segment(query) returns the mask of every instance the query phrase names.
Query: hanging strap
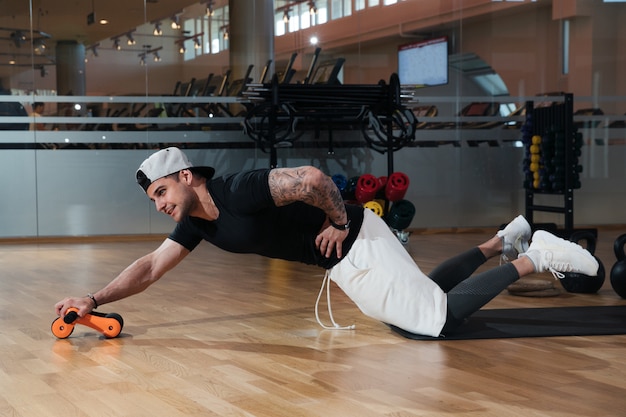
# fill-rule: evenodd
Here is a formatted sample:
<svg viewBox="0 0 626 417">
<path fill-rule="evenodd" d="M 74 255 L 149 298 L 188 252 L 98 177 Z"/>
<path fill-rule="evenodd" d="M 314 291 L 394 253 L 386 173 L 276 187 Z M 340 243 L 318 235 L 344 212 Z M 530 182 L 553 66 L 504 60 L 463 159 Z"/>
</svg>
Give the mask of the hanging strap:
<svg viewBox="0 0 626 417">
<path fill-rule="evenodd" d="M 327 270 L 324 277 L 317 299 L 315 305 L 315 311 L 316 319 L 319 325 L 323 328 L 329 330 L 353 330 L 357 327 L 353 324 L 349 326 L 341 326 L 335 322 L 332 312 L 330 294 L 330 289 L 331 281 L 329 275 L 329 270 Z M 326 285 L 327 301 L 327 305 L 328 311 L 332 326 L 328 326 L 323 323 L 322 322 L 319 316 L 319 305 L 322 295 L 322 294 Z"/>
</svg>

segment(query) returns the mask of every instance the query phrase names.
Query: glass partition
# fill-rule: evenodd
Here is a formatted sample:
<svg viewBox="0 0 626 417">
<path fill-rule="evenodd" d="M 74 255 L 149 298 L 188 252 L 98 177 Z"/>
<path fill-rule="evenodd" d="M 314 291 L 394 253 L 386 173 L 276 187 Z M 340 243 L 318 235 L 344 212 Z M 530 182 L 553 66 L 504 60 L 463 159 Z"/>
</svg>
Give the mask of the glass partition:
<svg viewBox="0 0 626 417">
<path fill-rule="evenodd" d="M 8 1 L 0 21 L 0 161 L 4 174 L 1 181 L 10 196 L 3 204 L 0 238 L 168 233 L 172 225 L 168 217 L 158 214 L 133 181 L 135 169 L 152 150 L 169 145 L 187 148 L 193 162 L 214 165 L 219 174 L 256 167 L 314 164 L 328 173 L 353 177 L 367 173 L 382 177 L 392 170 L 406 172 L 412 181 L 407 197 L 420 207 L 411 227 L 493 226 L 525 209 L 525 159 L 529 158 L 522 131 L 528 107 L 559 106 L 566 94 L 573 94 L 573 123 L 585 142 L 578 155 L 581 186 L 574 191 L 576 224 L 623 224 L 626 141 L 626 104 L 624 3 L 593 0 L 571 2 L 550 0 L 452 2 L 448 1 L 297 0 L 109 1 L 77 8 L 74 1 Z M 399 72 L 403 107 L 415 116 L 414 138 L 391 153 L 374 148 L 367 138 L 380 118 L 335 112 L 332 103 L 345 93 L 340 87 L 389 85 Z M 269 128 L 263 95 L 273 80 L 281 85 L 323 87 L 327 98 L 324 117 L 281 109 L 273 127 L 274 143 L 259 139 Z M 423 48 L 445 39 L 446 74 L 437 74 L 438 83 L 425 82 L 442 58 Z M 537 221 L 563 223 L 560 214 L 540 213 Z M 409 44 L 424 53 L 399 58 Z M 404 134 L 402 123 L 396 124 L 393 134 Z M 545 201 L 562 198 L 546 193 Z"/>
</svg>

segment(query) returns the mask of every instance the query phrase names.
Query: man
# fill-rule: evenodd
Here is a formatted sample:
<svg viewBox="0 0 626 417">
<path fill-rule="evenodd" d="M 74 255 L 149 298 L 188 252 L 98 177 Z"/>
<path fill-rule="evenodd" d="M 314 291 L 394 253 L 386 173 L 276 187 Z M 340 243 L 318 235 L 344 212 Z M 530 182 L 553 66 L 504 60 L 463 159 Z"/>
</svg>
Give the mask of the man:
<svg viewBox="0 0 626 417">
<path fill-rule="evenodd" d="M 102 289 L 85 297 L 68 297 L 56 304 L 56 313 L 63 316 L 69 307 L 77 307 L 81 316 L 100 306 L 143 291 L 183 260 L 204 239 L 225 250 L 242 253 L 255 253 L 265 256 L 319 265 L 327 270 L 327 277 L 335 281 L 366 315 L 413 333 L 435 337 L 456 326 L 520 277 L 536 272 L 550 271 L 561 278 L 566 270 L 596 276 L 598 264 L 594 257 L 582 247 L 542 231 L 536 231 L 529 247 L 530 227 L 521 215 L 488 241 L 443 263 L 426 277 L 381 218 L 361 206 L 345 205 L 332 179 L 314 167 L 259 169 L 216 178 L 212 167 L 194 167 L 179 148 L 167 148 L 154 153 L 142 163 L 136 174 L 137 181 L 159 210 L 178 222 L 173 232 L 156 250 L 138 259 Z M 504 254 L 511 262 L 467 279 L 486 259 Z M 341 328 L 333 321 L 333 328 Z"/>
<path fill-rule="evenodd" d="M 36 118 L 38 118 L 42 116 L 45 108 L 45 104 L 42 102 L 34 102 L 32 106 L 32 111 L 30 116 Z M 35 121 L 30 124 L 30 130 L 45 130 L 45 124 L 41 123 Z"/>
</svg>

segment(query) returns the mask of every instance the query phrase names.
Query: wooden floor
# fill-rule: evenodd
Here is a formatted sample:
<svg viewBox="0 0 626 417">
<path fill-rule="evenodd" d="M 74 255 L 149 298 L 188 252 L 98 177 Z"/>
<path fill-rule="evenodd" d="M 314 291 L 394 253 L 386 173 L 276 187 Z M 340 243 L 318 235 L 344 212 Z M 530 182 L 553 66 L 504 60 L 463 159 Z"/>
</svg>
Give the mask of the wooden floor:
<svg viewBox="0 0 626 417">
<path fill-rule="evenodd" d="M 67 295 L 80 295 L 99 289 L 132 260 L 159 245 L 157 240 L 112 242 L 54 242 L 0 245 L 0 416 L 53 417 L 88 416 L 260 416 L 275 417 L 322 416 L 326 417 L 413 416 L 625 416 L 626 404 L 626 336 L 564 337 L 460 341 L 414 341 L 401 338 L 382 324 L 363 316 L 338 288 L 333 289 L 333 317 L 342 324 L 357 324 L 355 331 L 326 331 L 315 322 L 314 307 L 323 271 L 308 266 L 222 252 L 204 243 L 183 264 L 141 295 L 101 307 L 100 311 L 120 313 L 126 323 L 120 338 L 104 339 L 87 327 L 77 326 L 69 339 L 57 340 L 50 331 L 54 303 Z M 426 273 L 442 260 L 491 236 L 494 231 L 474 230 L 436 232 L 423 231 L 413 234 L 407 247 Z M 626 305 L 612 289 L 608 280 L 597 295 L 565 294 L 548 298 L 528 298 L 502 293 L 486 308 L 603 305 Z M 612 248 L 614 239 L 626 229 L 602 228 L 596 253 L 609 271 L 615 260 Z M 494 259 L 486 267 L 498 265 Z"/>
</svg>

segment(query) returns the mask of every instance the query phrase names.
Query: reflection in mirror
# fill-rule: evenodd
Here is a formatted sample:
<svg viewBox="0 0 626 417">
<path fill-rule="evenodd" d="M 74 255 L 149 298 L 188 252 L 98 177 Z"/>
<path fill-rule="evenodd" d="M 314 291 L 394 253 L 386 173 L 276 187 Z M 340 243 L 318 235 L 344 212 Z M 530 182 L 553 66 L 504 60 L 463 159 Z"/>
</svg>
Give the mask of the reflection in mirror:
<svg viewBox="0 0 626 417">
<path fill-rule="evenodd" d="M 487 224 L 496 215 L 518 210 L 519 198 L 507 198 L 520 190 L 521 161 L 520 130 L 526 119 L 526 101 L 533 101 L 538 106 L 559 106 L 566 91 L 574 94 L 574 121 L 584 139 L 582 183 L 593 180 L 595 189 L 609 188 L 611 180 L 623 177 L 626 107 L 623 73 L 626 45 L 621 24 L 626 14 L 626 3 L 602 2 L 591 8 L 584 2 L 475 0 L 470 10 L 449 1 L 325 0 L 36 0 L 0 0 L 0 83 L 5 94 L 0 101 L 0 166 L 25 165 L 30 184 L 18 190 L 11 183 L 2 183 L 17 199 L 11 218 L 20 216 L 23 206 L 36 212 L 11 233 L 42 233 L 107 232 L 104 225 L 93 228 L 97 215 L 114 217 L 134 195 L 134 189 L 118 194 L 98 208 L 94 195 L 83 201 L 94 183 L 116 189 L 106 179 L 127 177 L 117 170 L 129 169 L 151 149 L 171 144 L 193 148 L 199 158 L 225 172 L 253 166 L 267 166 L 269 146 L 264 149 L 248 134 L 270 126 L 260 100 L 246 87 L 258 83 L 253 92 L 263 90 L 276 75 L 281 84 L 327 88 L 323 103 L 341 96 L 340 88 L 349 85 L 377 85 L 398 71 L 413 88 L 405 90 L 410 110 L 418 119 L 415 142 L 395 154 L 397 166 L 408 169 L 422 194 L 436 196 L 436 209 L 425 208 L 420 220 L 429 226 L 473 222 Z M 332 124 L 317 117 L 306 121 L 289 111 L 291 103 L 281 103 L 282 117 L 275 126 L 289 137 L 275 145 L 279 164 L 312 163 L 351 171 L 384 171 L 386 155 L 379 155 L 366 145 L 363 132 L 374 131 L 372 117 Z M 426 62 L 406 67 L 399 59 L 398 47 L 441 38 L 447 39 L 440 72 Z M 59 190 L 56 184 L 72 182 L 74 172 L 84 173 L 80 188 Z M 70 212 L 89 220 L 79 227 L 58 216 Z M 484 190 L 482 201 L 461 202 L 469 190 Z M 441 76 L 436 83 L 419 81 L 429 69 Z M 258 9 L 270 3 L 269 16 L 262 17 Z M 592 214 L 579 211 L 580 218 L 593 223 Z M 142 223 L 137 214 L 138 230 L 156 230 Z M 458 213 L 454 207 L 472 207 L 472 213 Z M 508 168 L 506 179 L 500 174 L 499 162 Z M 499 163 L 485 167 L 483 156 Z M 583 201 L 587 187 L 583 187 L 576 201 Z M 467 169 L 486 177 L 474 180 Z M 57 218 L 48 214 L 47 207 L 55 207 Z M 133 210 L 142 215 L 144 208 L 139 203 Z M 490 205 L 490 196 L 505 196 Z M 403 132 L 403 123 L 397 122 L 397 132 Z M 446 175 L 430 175 L 444 168 Z M 0 224 L 0 231 L 14 226 Z M 568 32 L 569 44 L 561 35 Z"/>
</svg>

